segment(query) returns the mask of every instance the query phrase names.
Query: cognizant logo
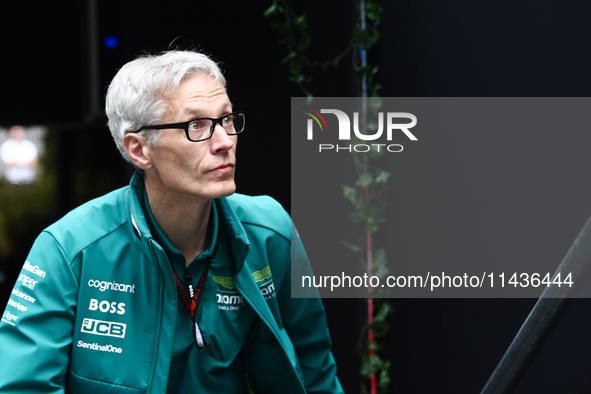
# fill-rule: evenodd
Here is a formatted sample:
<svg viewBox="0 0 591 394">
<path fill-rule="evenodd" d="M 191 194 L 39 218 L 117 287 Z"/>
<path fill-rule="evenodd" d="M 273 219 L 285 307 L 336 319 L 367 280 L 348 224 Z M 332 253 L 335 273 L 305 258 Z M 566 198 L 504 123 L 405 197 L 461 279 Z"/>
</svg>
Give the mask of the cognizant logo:
<svg viewBox="0 0 591 394">
<path fill-rule="evenodd" d="M 126 284 L 118 283 L 114 281 L 110 282 L 90 279 L 87 286 L 98 288 L 103 292 L 107 290 L 110 290 L 124 292 L 134 293 L 135 288 L 135 284 L 130 285 Z"/>
<path fill-rule="evenodd" d="M 320 112 L 308 107 L 302 107 L 307 111 L 303 112 L 311 118 L 307 120 L 307 140 L 314 140 L 314 128 L 319 129 L 321 132 L 329 130 L 327 121 L 322 114 L 331 114 L 335 116 L 338 123 L 338 140 L 343 141 L 351 141 L 351 128 L 356 138 L 360 140 L 365 141 L 377 141 L 374 143 L 350 144 L 329 144 L 323 143 L 319 144 L 319 152 L 333 151 L 334 152 L 344 151 L 351 152 L 366 152 L 372 150 L 391 152 L 401 152 L 403 148 L 402 144 L 384 143 L 379 143 L 379 139 L 383 136 L 385 131 L 386 141 L 391 142 L 395 133 L 401 133 L 407 137 L 410 141 L 418 141 L 416 137 L 409 129 L 413 128 L 417 123 L 417 117 L 411 113 L 403 112 L 379 112 L 377 118 L 378 125 L 376 132 L 363 134 L 360 130 L 359 112 L 353 112 L 353 122 L 351 122 L 350 117 L 343 111 L 336 109 L 320 109 Z M 407 123 L 398 123 L 401 119 L 411 121 Z"/>
</svg>

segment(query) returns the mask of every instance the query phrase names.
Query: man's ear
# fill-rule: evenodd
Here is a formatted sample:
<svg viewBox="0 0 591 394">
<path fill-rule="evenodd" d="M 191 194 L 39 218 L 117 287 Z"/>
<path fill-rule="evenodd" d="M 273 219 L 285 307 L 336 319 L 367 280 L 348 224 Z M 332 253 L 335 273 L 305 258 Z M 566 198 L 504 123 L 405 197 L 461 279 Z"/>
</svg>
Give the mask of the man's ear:
<svg viewBox="0 0 591 394">
<path fill-rule="evenodd" d="M 136 133 L 127 133 L 123 139 L 123 146 L 129 157 L 134 165 L 140 169 L 145 170 L 149 169 L 152 165 L 151 160 L 151 149 L 148 145 L 146 140 L 142 137 Z"/>
</svg>

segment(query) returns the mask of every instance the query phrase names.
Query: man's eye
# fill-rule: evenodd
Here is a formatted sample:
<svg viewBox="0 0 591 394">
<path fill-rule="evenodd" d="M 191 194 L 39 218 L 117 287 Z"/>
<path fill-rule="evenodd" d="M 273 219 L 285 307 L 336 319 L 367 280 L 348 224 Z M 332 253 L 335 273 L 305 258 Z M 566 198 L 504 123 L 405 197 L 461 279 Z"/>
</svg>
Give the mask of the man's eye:
<svg viewBox="0 0 591 394">
<path fill-rule="evenodd" d="M 200 122 L 191 122 L 188 127 L 189 127 L 189 130 L 200 130 L 204 127 L 203 126 Z"/>
<path fill-rule="evenodd" d="M 230 115 L 223 118 L 223 124 L 226 125 L 231 125 L 232 123 L 232 115 Z"/>
</svg>

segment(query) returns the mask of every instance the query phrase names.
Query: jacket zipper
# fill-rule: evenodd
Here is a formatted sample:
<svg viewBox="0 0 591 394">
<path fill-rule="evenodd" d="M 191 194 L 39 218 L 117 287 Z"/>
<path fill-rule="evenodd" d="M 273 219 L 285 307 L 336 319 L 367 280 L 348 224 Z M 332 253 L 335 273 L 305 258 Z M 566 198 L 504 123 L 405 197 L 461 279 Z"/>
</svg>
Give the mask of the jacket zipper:
<svg viewBox="0 0 591 394">
<path fill-rule="evenodd" d="M 158 307 L 158 321 L 156 334 L 155 338 L 154 351 L 151 369 L 148 384 L 148 388 L 147 392 L 148 394 L 152 393 L 154 378 L 156 367 L 160 338 L 162 322 L 162 317 L 163 309 L 162 305 L 163 301 L 163 288 L 162 284 L 164 279 L 162 276 L 162 272 L 158 264 L 158 270 L 161 276 L 159 283 L 159 294 L 160 292 Z M 153 248 L 152 241 L 150 238 L 148 241 L 153 258 L 156 263 L 158 261 L 156 257 Z"/>
<path fill-rule="evenodd" d="M 275 337 L 281 346 L 285 356 L 289 359 L 285 346 L 281 340 L 280 340 L 279 336 L 264 317 L 263 317 L 262 313 L 258 310 L 238 284 L 239 283 L 235 283 L 236 287 L 240 291 L 244 298 L 255 312 L 265 324 L 269 329 Z M 291 369 L 305 394 L 306 391 L 301 380 L 296 371 L 294 366 L 290 363 Z M 249 247 L 243 258 L 244 263 L 247 255 L 251 248 Z"/>
</svg>

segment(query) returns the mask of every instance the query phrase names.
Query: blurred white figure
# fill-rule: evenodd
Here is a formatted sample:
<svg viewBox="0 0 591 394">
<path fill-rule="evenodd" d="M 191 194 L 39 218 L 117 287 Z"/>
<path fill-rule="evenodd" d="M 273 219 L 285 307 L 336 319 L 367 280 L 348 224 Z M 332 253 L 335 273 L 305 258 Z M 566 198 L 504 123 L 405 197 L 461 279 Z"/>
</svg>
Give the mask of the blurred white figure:
<svg viewBox="0 0 591 394">
<path fill-rule="evenodd" d="M 25 131 L 23 126 L 12 126 L 9 130 L 9 139 L 4 142 L 0 148 L 0 158 L 4 165 L 4 174 L 7 180 L 14 184 L 27 184 L 32 183 L 35 179 L 35 172 L 38 161 L 38 151 L 36 145 L 32 142 L 26 139 Z"/>
</svg>

